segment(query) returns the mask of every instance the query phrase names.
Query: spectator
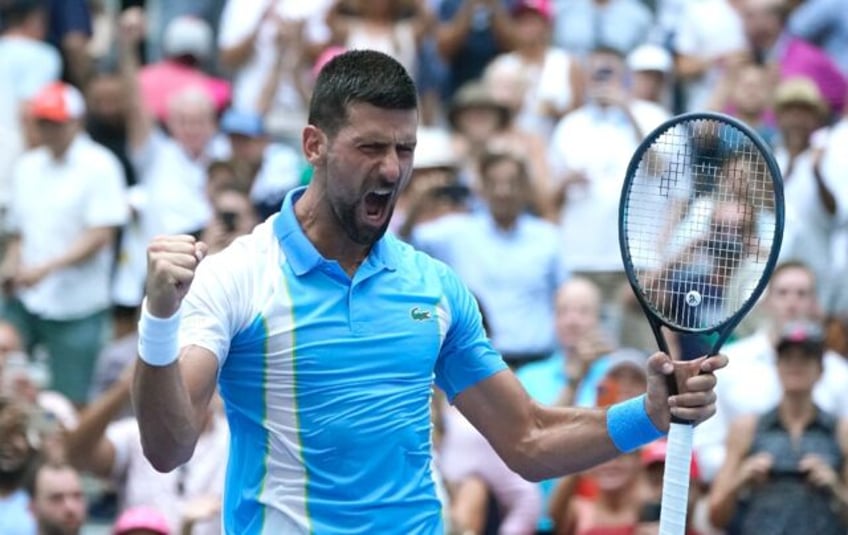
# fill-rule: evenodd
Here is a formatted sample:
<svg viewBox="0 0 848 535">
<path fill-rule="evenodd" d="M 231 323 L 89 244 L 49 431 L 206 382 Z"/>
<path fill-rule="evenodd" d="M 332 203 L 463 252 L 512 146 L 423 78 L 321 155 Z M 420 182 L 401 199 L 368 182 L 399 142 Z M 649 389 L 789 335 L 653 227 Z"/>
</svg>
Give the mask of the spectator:
<svg viewBox="0 0 848 535">
<path fill-rule="evenodd" d="M 624 57 L 647 39 L 653 23 L 653 16 L 648 8 L 638 0 L 572 0 L 567 2 L 555 1 L 553 40 L 554 45 L 560 47 L 582 59 L 586 59 L 597 48 L 610 48 Z"/>
<path fill-rule="evenodd" d="M 201 234 L 201 239 L 208 245 L 210 254 L 223 249 L 239 236 L 249 234 L 259 221 L 255 210 L 248 196 L 241 190 L 234 187 L 222 189 L 212 199 L 214 215 L 211 221 Z"/>
<path fill-rule="evenodd" d="M 822 149 L 814 147 L 812 143 L 814 134 L 824 123 L 828 115 L 828 107 L 815 84 L 807 78 L 797 78 L 783 81 L 777 88 L 774 103 L 780 134 L 780 142 L 775 151 L 775 157 L 782 171 L 786 204 L 786 223 L 781 251 L 781 260 L 804 260 L 814 273 L 818 284 L 818 301 L 823 304 L 829 304 L 835 285 L 841 282 L 833 276 L 832 245 L 839 207 L 834 192 L 833 177 L 825 177 L 821 170 Z"/>
<path fill-rule="evenodd" d="M 210 407 L 195 454 L 188 463 L 169 473 L 156 472 L 143 455 L 137 421 L 132 417 L 113 421 L 130 400 L 131 368 L 128 368 L 119 380 L 81 414 L 78 427 L 66 435 L 68 460 L 79 469 L 88 471 L 96 476 L 110 479 L 118 488 L 122 509 L 143 506 L 152 507 L 165 514 L 172 532 L 178 533 L 186 521 L 198 522 L 194 516 L 188 516 L 198 504 L 203 506 L 206 515 L 193 531 L 195 535 L 221 533 L 219 516 L 226 464 L 229 436 L 227 424 L 221 412 L 220 403 L 216 408 Z M 215 507 L 205 507 L 211 503 Z"/>
<path fill-rule="evenodd" d="M 815 82 L 834 115 L 840 114 L 843 110 L 848 89 L 845 78 L 831 59 L 819 48 L 789 34 L 786 28 L 786 20 L 789 14 L 787 6 L 780 0 L 744 0 L 742 10 L 744 27 L 750 55 L 755 61 L 772 67 L 780 74 L 781 79 L 803 76 L 807 76 Z"/>
<path fill-rule="evenodd" d="M 828 310 L 836 314 L 843 314 L 848 313 L 848 284 L 845 284 L 848 261 L 844 254 L 837 253 L 848 251 L 848 201 L 845 176 L 848 171 L 848 151 L 842 150 L 848 142 L 848 107 L 842 117 L 815 144 L 821 146 L 822 154 L 820 164 L 821 173 L 826 182 L 831 185 L 834 196 L 837 201 L 836 223 L 838 228 L 834 229 L 833 244 L 834 255 L 832 259 L 831 271 L 834 282 L 838 281 L 832 288 L 832 294 L 829 301 L 825 304 Z"/>
<path fill-rule="evenodd" d="M 305 63 L 311 63 L 330 40 L 330 32 L 325 23 L 325 16 L 335 0 L 318 0 L 310 2 L 302 2 L 298 0 L 271 0 L 248 2 L 228 0 L 221 15 L 221 22 L 218 38 L 219 58 L 221 65 L 233 74 L 233 108 L 246 111 L 259 111 L 261 93 L 275 66 L 275 58 L 279 57 L 278 35 L 293 21 L 302 21 Z M 306 102 L 295 81 L 296 77 L 305 74 L 292 69 L 289 76 L 282 77 L 268 109 L 271 116 L 294 116 L 298 125 L 305 125 L 306 111 Z"/>
<path fill-rule="evenodd" d="M 644 477 L 645 471 L 639 450 L 634 450 L 606 463 L 597 466 L 579 475 L 573 475 L 560 479 L 550 501 L 550 513 L 555 525 L 554 533 L 560 534 L 597 535 L 615 535 L 631 533 L 638 521 L 640 511 L 645 501 Z M 647 377 L 644 370 L 645 355 L 624 354 L 614 358 L 600 383 L 598 394 L 598 406 L 607 406 L 645 391 L 647 386 Z"/>
<path fill-rule="evenodd" d="M 48 22 L 47 41 L 55 47 L 61 53 L 65 69 L 63 78 L 78 88 L 84 88 L 93 72 L 91 57 L 88 49 L 89 41 L 92 35 L 92 23 L 90 9 L 86 0 L 45 0 L 49 17 Z"/>
<path fill-rule="evenodd" d="M 48 352 L 53 388 L 80 405 L 86 402 L 96 356 L 101 347 L 110 303 L 109 284 L 113 261 L 111 250 L 117 229 L 127 221 L 125 182 L 118 160 L 106 149 L 90 140 L 80 129 L 85 110 L 82 94 L 69 85 L 57 83 L 45 88 L 33 99 L 30 112 L 36 120 L 45 145 L 25 153 L 15 167 L 10 219 L 14 236 L 3 262 L 1 271 L 10 298 L 5 305 L 4 315 L 19 328 L 28 350 L 42 344 Z"/>
<path fill-rule="evenodd" d="M 409 239 L 411 231 L 417 226 L 440 218 L 449 214 L 467 212 L 470 190 L 466 185 L 461 184 L 458 172 L 459 162 L 449 132 L 435 127 L 419 127 L 417 134 L 417 142 L 412 177 L 406 187 L 401 191 L 389 228 L 404 239 Z"/>
<path fill-rule="evenodd" d="M 627 66 L 632 76 L 631 93 L 631 98 L 657 104 L 669 111 L 672 109 L 671 96 L 671 83 L 674 79 L 674 69 L 673 58 L 669 51 L 660 46 L 651 44 L 643 44 L 634 49 L 627 57 Z"/>
<path fill-rule="evenodd" d="M 616 226 L 608 223 L 617 219 L 621 189 L 627 166 L 635 149 L 644 136 L 668 117 L 668 113 L 656 104 L 630 99 L 625 88 L 626 69 L 623 57 L 615 50 L 604 48 L 593 51 L 587 63 L 589 81 L 587 87 L 588 103 L 562 118 L 553 133 L 548 152 L 557 187 L 561 240 L 559 250 L 569 271 L 585 275 L 601 288 L 605 314 L 611 333 L 617 337 L 620 312 L 614 303 L 626 280 L 622 267 Z"/>
<path fill-rule="evenodd" d="M 479 185 L 478 163 L 481 156 L 493 140 L 504 137 L 512 120 L 511 111 L 507 106 L 495 99 L 490 89 L 480 81 L 472 81 L 465 85 L 455 94 L 448 111 L 448 120 L 454 135 L 455 151 L 460 160 L 462 178 L 465 183 L 477 192 Z"/>
<path fill-rule="evenodd" d="M 815 276 L 805 264 L 795 261 L 780 264 L 772 275 L 762 303 L 764 317 L 756 333 L 725 346 L 722 351 L 730 357 L 730 365 L 718 377 L 716 415 L 696 428 L 694 440 L 704 480 L 711 482 L 725 458 L 725 443 L 733 421 L 746 414 L 763 414 L 778 403 L 780 396 L 779 374 L 776 368 L 776 348 L 783 327 L 791 321 L 814 320 L 819 314 Z M 818 407 L 839 417 L 848 416 L 848 392 L 844 386 L 848 383 L 848 364 L 844 357 L 831 351 L 826 351 L 823 358 L 823 373 L 813 388 L 813 399 Z"/>
<path fill-rule="evenodd" d="M 328 24 L 332 35 L 331 42 L 346 49 L 371 49 L 383 52 L 391 56 L 401 63 L 413 77 L 417 74 L 418 49 L 427 33 L 431 31 L 435 22 L 426 1 L 418 0 L 338 0 L 328 14 Z"/>
<path fill-rule="evenodd" d="M 842 0 L 805 0 L 791 12 L 788 23 L 789 32 L 793 35 L 808 41 L 824 50 L 839 66 L 844 76 L 848 76 L 848 13 Z"/>
<path fill-rule="evenodd" d="M 231 96 L 230 84 L 225 80 L 210 76 L 202 70 L 203 65 L 207 64 L 214 51 L 213 34 L 212 28 L 202 19 L 186 15 L 174 18 L 166 27 L 162 43 L 163 60 L 143 67 L 138 74 L 141 95 L 144 106 L 159 121 L 166 121 L 169 99 L 189 87 L 202 87 L 209 95 L 214 103 L 216 112 L 220 112 L 229 104 Z M 130 8 L 140 12 L 134 16 L 141 16 L 140 8 Z"/>
<path fill-rule="evenodd" d="M 132 186 L 136 184 L 137 180 L 134 166 L 131 164 L 129 152 L 127 124 L 129 112 L 129 104 L 123 81 L 119 73 L 113 70 L 104 69 L 95 73 L 85 88 L 85 94 L 87 110 L 87 118 L 85 128 L 92 140 L 108 148 L 119 160 L 124 171 L 127 186 Z"/>
<path fill-rule="evenodd" d="M 47 84 L 58 79 L 61 74 L 62 64 L 60 55 L 51 47 L 43 41 L 46 35 L 47 14 L 43 2 L 36 0 L 3 0 L 0 4 L 0 19 L 2 26 L 0 33 L 0 141 L 0 208 L 4 208 L 8 202 L 8 180 L 13 162 L 28 146 L 23 124 L 26 102 Z"/>
<path fill-rule="evenodd" d="M 122 372 L 135 358 L 137 354 L 138 338 L 137 325 L 139 317 L 139 307 L 130 307 L 118 305 L 113 305 L 111 313 L 111 323 L 112 331 L 110 339 L 98 356 L 89 396 L 89 401 L 94 401 L 105 393 L 111 385 L 118 381 Z"/>
<path fill-rule="evenodd" d="M 37 468 L 33 477 L 32 487 L 30 492 L 32 497 L 31 508 L 37 524 L 37 533 L 44 534 L 78 535 L 86 519 L 86 501 L 80 476 L 75 469 L 66 464 L 48 462 Z"/>
<path fill-rule="evenodd" d="M 7 397 L 0 397 L 0 472 L 0 533 L 7 535 L 31 535 L 36 532 L 36 525 L 30 509 L 30 496 L 26 489 L 35 467 L 39 460 L 35 434 L 30 433 L 30 409 L 23 401 L 15 401 Z"/>
<path fill-rule="evenodd" d="M 518 366 L 547 357 L 554 348 L 553 317 L 553 296 L 566 275 L 558 263 L 556 226 L 526 212 L 533 189 L 526 162 L 516 154 L 497 152 L 484 153 L 480 161 L 482 196 L 487 208 L 477 213 L 449 215 L 416 228 L 412 235 L 412 242 L 425 251 L 451 265 L 480 301 L 492 327 L 492 343 L 509 365 Z"/>
<path fill-rule="evenodd" d="M 732 115 L 744 122 L 758 133 L 768 145 L 772 146 L 776 143 L 777 131 L 774 122 L 774 116 L 771 108 L 774 90 L 779 80 L 764 65 L 748 62 L 743 62 L 727 70 L 724 77 L 717 85 L 707 106 L 710 109 Z"/>
<path fill-rule="evenodd" d="M 457 91 L 467 84 L 480 78 L 485 68 L 499 53 L 512 50 L 515 45 L 515 32 L 509 10 L 511 2 L 507 0 L 441 0 L 438 12 L 439 24 L 436 30 L 437 49 L 448 69 L 444 97 L 447 102 L 453 100 Z"/>
<path fill-rule="evenodd" d="M 739 535 L 766 533 L 813 533 L 825 535 L 842 535 L 848 528 L 848 470 L 844 461 L 848 456 L 848 421 L 840 420 L 818 406 L 813 399 L 814 385 L 823 377 L 824 333 L 820 324 L 809 322 L 796 322 L 783 325 L 778 338 L 776 350 L 776 368 L 781 390 L 779 403 L 763 414 L 740 418 L 734 422 L 728 435 L 726 457 L 714 482 L 710 496 L 710 519 L 715 526 L 722 529 L 732 526 Z"/>
<path fill-rule="evenodd" d="M 244 182 L 250 193 L 250 199 L 257 211 L 259 219 L 263 220 L 278 211 L 285 195 L 292 188 L 298 186 L 301 172 L 301 157 L 288 145 L 272 142 L 265 128 L 262 117 L 252 112 L 238 110 L 230 108 L 222 117 L 220 129 L 228 138 L 231 150 L 230 162 L 240 180 Z"/>
<path fill-rule="evenodd" d="M 582 69 L 576 58 L 559 48 L 550 45 L 553 22 L 553 8 L 549 0 L 521 0 L 512 11 L 515 21 L 515 51 L 497 56 L 486 70 L 497 69 L 499 63 L 511 64 L 507 68 L 515 69 L 523 79 L 523 84 L 526 89 L 521 107 L 516 118 L 517 126 L 547 139 L 560 117 L 583 104 L 584 83 Z"/>
<path fill-rule="evenodd" d="M 733 67 L 745 58 L 746 43 L 744 30 L 739 9 L 743 0 L 700 0 L 685 2 L 673 39 L 676 73 L 681 82 L 685 101 L 684 110 L 693 111 L 704 109 L 716 85 L 725 73 L 725 69 Z"/>
<path fill-rule="evenodd" d="M 117 303 L 133 307 L 140 304 L 146 267 L 145 253 L 147 244 L 157 234 L 188 233 L 198 235 L 211 219 L 211 207 L 206 195 L 206 169 L 209 163 L 226 153 L 226 140 L 219 136 L 213 101 L 203 89 L 192 86 L 173 95 L 168 102 L 168 113 L 165 123 L 168 135 L 158 129 L 153 118 L 141 103 L 137 73 L 139 60 L 137 50 L 143 31 L 143 21 L 138 11 L 129 10 L 122 15 L 119 47 L 122 76 L 129 103 L 129 113 L 127 125 L 130 156 L 139 181 L 131 192 L 134 213 L 132 224 L 122 238 L 120 249 L 121 262 L 116 273 L 116 282 L 113 290 Z"/>
<path fill-rule="evenodd" d="M 587 279 L 580 277 L 573 277 L 559 287 L 555 299 L 555 330 L 559 349 L 544 361 L 529 364 L 518 370 L 517 377 L 532 398 L 538 402 L 547 405 L 567 405 L 594 406 L 598 383 L 604 372 L 602 358 L 609 349 L 600 334 L 601 295 L 596 285 Z M 546 480 L 539 483 L 544 506 L 537 529 L 538 533 L 551 533 L 554 527 L 550 506 L 551 496 L 559 480 Z"/>
</svg>

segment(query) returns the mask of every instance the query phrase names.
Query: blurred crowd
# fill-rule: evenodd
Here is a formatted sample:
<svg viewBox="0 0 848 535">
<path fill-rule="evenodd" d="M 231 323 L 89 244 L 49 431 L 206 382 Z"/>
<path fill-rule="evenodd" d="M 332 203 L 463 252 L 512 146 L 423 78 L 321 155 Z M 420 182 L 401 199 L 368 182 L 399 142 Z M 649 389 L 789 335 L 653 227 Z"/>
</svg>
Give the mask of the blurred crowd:
<svg viewBox="0 0 848 535">
<path fill-rule="evenodd" d="M 373 48 L 397 58 L 415 79 L 420 93 L 420 127 L 411 180 L 399 199 L 389 230 L 452 267 L 477 296 L 491 339 L 534 399 L 548 405 L 606 406 L 645 391 L 644 361 L 657 345 L 626 279 L 618 245 L 618 203 L 627 165 L 640 140 L 667 118 L 688 111 L 720 111 L 754 128 L 772 149 L 783 175 L 787 215 L 780 262 L 763 297 L 724 347 L 732 363 L 719 373 L 717 415 L 696 429 L 689 516 L 689 534 L 848 533 L 848 159 L 848 0 L 145 0 L 0 0 L 0 283 L 0 535 L 98 533 L 131 534 L 218 534 L 229 438 L 224 405 L 214 403 L 193 459 L 170 474 L 157 473 L 144 458 L 129 396 L 146 268 L 146 243 L 159 234 L 190 233 L 205 241 L 213 254 L 275 213 L 286 192 L 311 180 L 299 147 L 312 85 L 323 64 L 346 49 Z M 433 398 L 433 472 L 440 484 L 450 534 L 657 534 L 665 448 L 663 439 L 582 474 L 537 484 L 526 482 L 507 468 L 477 431 L 436 391 Z M 716 228 L 737 238 L 758 221 L 742 221 L 696 188 L 683 189 L 654 215 L 670 228 L 663 259 L 710 241 Z M 728 157 L 729 164 L 710 172 L 716 188 L 731 187 L 756 171 Z M 667 333 L 674 357 L 698 357 L 710 340 Z M 704 204 L 713 222 L 692 238 L 674 234 Z M 745 240 L 734 249 L 740 271 L 749 248 Z"/>
</svg>

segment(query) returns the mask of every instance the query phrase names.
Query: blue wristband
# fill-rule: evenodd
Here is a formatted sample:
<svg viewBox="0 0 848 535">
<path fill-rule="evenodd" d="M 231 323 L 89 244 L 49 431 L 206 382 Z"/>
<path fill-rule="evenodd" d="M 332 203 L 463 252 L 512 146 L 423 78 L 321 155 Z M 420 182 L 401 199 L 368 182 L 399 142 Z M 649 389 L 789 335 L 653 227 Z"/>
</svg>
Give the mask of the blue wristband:
<svg viewBox="0 0 848 535">
<path fill-rule="evenodd" d="M 665 435 L 662 431 L 656 428 L 645 408 L 645 401 L 646 395 L 642 395 L 613 405 L 607 410 L 607 428 L 609 436 L 616 447 L 623 453 L 628 453 Z"/>
</svg>

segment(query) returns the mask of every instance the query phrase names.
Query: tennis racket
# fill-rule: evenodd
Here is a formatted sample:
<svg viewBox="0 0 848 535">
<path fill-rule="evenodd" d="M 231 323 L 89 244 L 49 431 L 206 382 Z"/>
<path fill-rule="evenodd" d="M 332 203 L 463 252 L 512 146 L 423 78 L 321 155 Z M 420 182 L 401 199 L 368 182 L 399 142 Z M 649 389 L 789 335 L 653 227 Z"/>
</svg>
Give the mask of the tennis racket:
<svg viewBox="0 0 848 535">
<path fill-rule="evenodd" d="M 627 170 L 619 205 L 619 242 L 626 275 L 654 333 L 659 349 L 668 354 L 668 345 L 662 329 L 706 340 L 711 354 L 717 354 L 728 336 L 754 305 L 765 288 L 779 255 L 784 223 L 784 203 L 781 173 L 769 149 L 755 132 L 732 117 L 714 113 L 688 113 L 671 118 L 648 135 L 635 151 Z M 693 427 L 691 423 L 673 418 L 669 433 L 661 506 L 660 535 L 681 535 L 685 533 Z M 669 391 L 673 396 L 679 389 L 674 375 L 669 376 Z"/>
</svg>

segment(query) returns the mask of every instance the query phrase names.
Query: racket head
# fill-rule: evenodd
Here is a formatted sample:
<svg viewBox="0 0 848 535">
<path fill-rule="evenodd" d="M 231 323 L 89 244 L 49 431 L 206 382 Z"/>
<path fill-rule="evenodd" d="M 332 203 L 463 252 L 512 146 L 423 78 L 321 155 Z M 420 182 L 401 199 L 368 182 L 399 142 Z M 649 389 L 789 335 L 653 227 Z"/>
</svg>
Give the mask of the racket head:
<svg viewBox="0 0 848 535">
<path fill-rule="evenodd" d="M 733 117 L 714 112 L 697 112 L 677 115 L 656 128 L 642 141 L 630 161 L 622 188 L 619 210 L 619 243 L 626 275 L 639 303 L 645 311 L 662 350 L 664 345 L 659 329 L 661 324 L 682 333 L 720 333 L 714 344 L 715 353 L 734 328 L 755 304 L 765 288 L 777 261 L 782 241 L 784 221 L 784 202 L 782 177 L 771 151 L 757 133 Z M 678 203 L 685 207 L 685 217 L 676 222 L 672 220 Z M 734 223 L 727 228 L 721 226 L 728 221 Z M 719 279 L 725 285 L 717 289 Z"/>
</svg>

